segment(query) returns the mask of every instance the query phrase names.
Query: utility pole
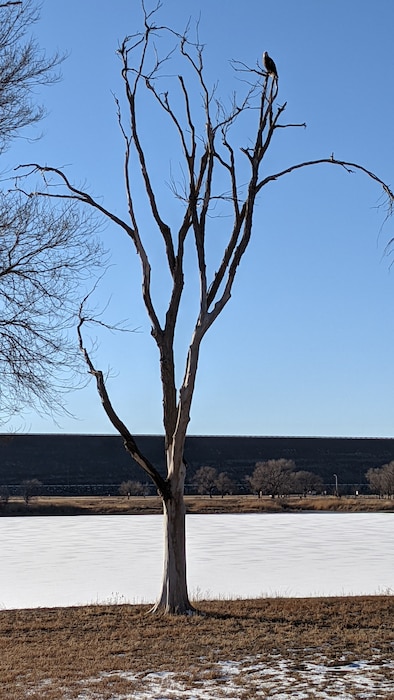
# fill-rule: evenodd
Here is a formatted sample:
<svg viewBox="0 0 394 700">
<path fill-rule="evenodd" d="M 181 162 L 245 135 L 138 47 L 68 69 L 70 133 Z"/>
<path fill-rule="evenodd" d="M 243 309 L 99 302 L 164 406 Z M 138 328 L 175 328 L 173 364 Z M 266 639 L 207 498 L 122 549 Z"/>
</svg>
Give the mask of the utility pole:
<svg viewBox="0 0 394 700">
<path fill-rule="evenodd" d="M 333 474 L 333 475 L 335 479 L 335 496 L 338 497 L 339 497 L 338 482 L 338 478 L 337 474 Z"/>
</svg>

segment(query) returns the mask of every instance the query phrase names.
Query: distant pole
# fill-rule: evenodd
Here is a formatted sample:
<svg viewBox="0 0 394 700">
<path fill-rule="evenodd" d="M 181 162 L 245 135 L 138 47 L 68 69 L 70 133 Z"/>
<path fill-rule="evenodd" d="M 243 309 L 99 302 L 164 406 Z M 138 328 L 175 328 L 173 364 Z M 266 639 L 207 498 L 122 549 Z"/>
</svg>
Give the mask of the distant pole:
<svg viewBox="0 0 394 700">
<path fill-rule="evenodd" d="M 333 474 L 333 475 L 335 479 L 335 496 L 338 497 L 339 497 L 338 484 L 338 479 L 337 474 Z"/>
</svg>

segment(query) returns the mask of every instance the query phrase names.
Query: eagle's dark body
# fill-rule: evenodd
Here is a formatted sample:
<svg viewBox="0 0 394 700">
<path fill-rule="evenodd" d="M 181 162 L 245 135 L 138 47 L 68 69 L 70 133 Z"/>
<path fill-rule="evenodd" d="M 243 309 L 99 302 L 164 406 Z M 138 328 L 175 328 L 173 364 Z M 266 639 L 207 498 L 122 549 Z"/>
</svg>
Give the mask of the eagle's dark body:
<svg viewBox="0 0 394 700">
<path fill-rule="evenodd" d="M 268 74 L 272 76 L 273 78 L 278 79 L 278 75 L 277 70 L 275 63 L 272 58 L 268 55 L 267 51 L 265 51 L 263 55 L 263 60 L 264 66 Z"/>
</svg>

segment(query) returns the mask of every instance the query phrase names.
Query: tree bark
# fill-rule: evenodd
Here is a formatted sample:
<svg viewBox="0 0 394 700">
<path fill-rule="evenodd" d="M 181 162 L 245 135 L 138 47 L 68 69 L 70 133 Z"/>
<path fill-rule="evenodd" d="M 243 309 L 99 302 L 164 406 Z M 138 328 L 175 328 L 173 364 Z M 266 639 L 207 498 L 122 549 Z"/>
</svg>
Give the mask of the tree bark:
<svg viewBox="0 0 394 700">
<path fill-rule="evenodd" d="M 164 564 L 162 586 L 159 598 L 152 611 L 174 614 L 192 614 L 195 610 L 189 600 L 187 588 L 186 565 L 186 515 L 184 499 L 184 482 L 186 469 L 182 463 L 181 469 L 170 478 L 170 497 L 163 500 L 164 524 Z"/>
</svg>

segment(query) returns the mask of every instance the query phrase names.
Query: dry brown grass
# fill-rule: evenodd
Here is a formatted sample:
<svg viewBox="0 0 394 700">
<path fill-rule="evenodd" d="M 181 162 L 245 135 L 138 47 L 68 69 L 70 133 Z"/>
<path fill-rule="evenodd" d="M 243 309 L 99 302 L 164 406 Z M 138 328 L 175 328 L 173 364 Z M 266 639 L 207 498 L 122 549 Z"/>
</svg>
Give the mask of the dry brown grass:
<svg viewBox="0 0 394 700">
<path fill-rule="evenodd" d="M 394 512 L 394 500 L 384 499 L 379 499 L 375 497 L 348 497 L 336 498 L 332 496 L 303 498 L 293 497 L 274 499 L 268 497 L 260 498 L 248 496 L 228 496 L 224 498 L 216 496 L 211 498 L 202 496 L 185 496 L 187 513 L 236 513 L 326 511 L 351 512 Z M 1 515 L 75 515 L 82 514 L 86 515 L 125 514 L 158 514 L 162 512 L 162 505 L 159 497 L 132 497 L 128 499 L 120 496 L 90 497 L 42 497 L 34 498 L 27 507 L 21 498 L 12 498 L 5 508 L 0 511 Z"/>
<path fill-rule="evenodd" d="M 21 700 L 28 697 L 34 700 L 58 700 L 62 698 L 94 697 L 80 694 L 89 678 L 99 698 L 114 698 L 123 692 L 131 699 L 148 673 L 159 671 L 171 671 L 191 688 L 218 677 L 218 666 L 230 660 L 256 659 L 274 664 L 277 659 L 288 659 L 294 677 L 301 673 L 309 661 L 325 657 L 327 666 L 347 663 L 359 659 L 373 659 L 382 665 L 382 678 L 393 670 L 384 665 L 393 657 L 394 634 L 393 627 L 394 597 L 383 596 L 313 599 L 272 599 L 199 602 L 198 606 L 202 614 L 184 618 L 149 615 L 147 606 L 98 606 L 67 608 L 0 611 L 0 700 Z M 240 687 L 238 698 L 250 698 L 246 671 L 236 679 Z"/>
</svg>

